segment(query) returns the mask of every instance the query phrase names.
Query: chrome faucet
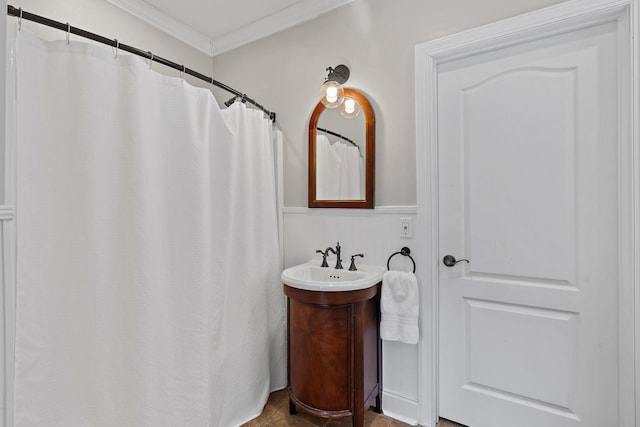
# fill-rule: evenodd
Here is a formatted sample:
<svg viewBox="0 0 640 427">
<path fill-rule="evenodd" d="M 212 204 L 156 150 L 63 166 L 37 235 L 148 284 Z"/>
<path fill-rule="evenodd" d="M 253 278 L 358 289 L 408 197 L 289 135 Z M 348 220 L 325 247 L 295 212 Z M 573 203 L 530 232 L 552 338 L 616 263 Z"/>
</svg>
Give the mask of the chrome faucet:
<svg viewBox="0 0 640 427">
<path fill-rule="evenodd" d="M 343 267 L 341 261 L 341 248 L 339 243 L 338 241 L 335 249 L 330 247 L 326 248 L 326 253 L 331 252 L 335 254 L 337 258 L 336 263 L 335 269 L 343 269 Z"/>
</svg>

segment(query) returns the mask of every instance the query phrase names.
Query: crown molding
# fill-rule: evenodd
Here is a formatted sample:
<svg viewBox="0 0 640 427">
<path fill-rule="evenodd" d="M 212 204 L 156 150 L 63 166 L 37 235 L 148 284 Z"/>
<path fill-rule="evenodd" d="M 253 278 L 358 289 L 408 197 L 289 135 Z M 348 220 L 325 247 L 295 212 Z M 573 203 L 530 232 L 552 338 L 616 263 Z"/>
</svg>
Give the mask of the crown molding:
<svg viewBox="0 0 640 427">
<path fill-rule="evenodd" d="M 346 5 L 355 0 L 304 0 L 296 3 L 273 14 L 265 17 L 237 30 L 212 40 L 212 55 L 214 56 L 228 51 L 292 27 L 299 24 L 313 19 L 336 8 Z"/>
<path fill-rule="evenodd" d="M 212 43 L 211 39 L 201 33 L 173 18 L 156 8 L 141 0 L 105 0 L 114 5 L 175 38 L 185 43 L 210 56 L 212 55 Z"/>
<path fill-rule="evenodd" d="M 214 56 L 244 45 L 315 18 L 333 9 L 349 4 L 356 0 L 303 0 L 236 30 L 212 39 L 189 26 L 177 20 L 142 0 L 105 0 L 110 3 L 181 41 L 210 56 Z"/>
</svg>

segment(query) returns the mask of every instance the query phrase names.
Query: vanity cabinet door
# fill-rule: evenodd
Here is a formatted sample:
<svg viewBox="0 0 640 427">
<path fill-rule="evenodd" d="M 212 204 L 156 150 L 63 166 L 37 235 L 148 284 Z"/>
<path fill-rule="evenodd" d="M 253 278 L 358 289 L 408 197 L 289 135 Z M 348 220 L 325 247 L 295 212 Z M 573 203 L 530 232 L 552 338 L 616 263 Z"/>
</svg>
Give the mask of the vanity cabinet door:
<svg viewBox="0 0 640 427">
<path fill-rule="evenodd" d="M 353 390 L 351 370 L 351 364 L 352 306 L 348 305 L 327 307 L 308 305 L 290 299 L 289 311 L 290 343 L 290 386 L 295 396 L 307 405 L 322 411 L 349 411 L 352 407 L 351 399 L 353 395 L 349 390 Z"/>
</svg>

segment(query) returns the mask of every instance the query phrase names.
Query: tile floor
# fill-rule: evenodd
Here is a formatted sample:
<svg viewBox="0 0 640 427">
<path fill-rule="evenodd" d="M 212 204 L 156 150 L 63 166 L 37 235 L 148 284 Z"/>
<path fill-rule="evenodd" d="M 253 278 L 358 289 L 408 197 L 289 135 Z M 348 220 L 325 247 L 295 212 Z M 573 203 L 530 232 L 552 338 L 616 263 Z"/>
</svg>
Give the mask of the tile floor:
<svg viewBox="0 0 640 427">
<path fill-rule="evenodd" d="M 289 404 L 288 395 L 286 390 L 281 390 L 272 393 L 261 415 L 245 424 L 241 427 L 308 427 L 312 426 L 321 427 L 351 427 L 351 417 L 337 420 L 329 420 L 312 416 L 300 411 L 295 415 L 289 415 Z M 369 410 L 365 416 L 365 427 L 408 427 L 409 425 L 373 411 Z M 460 425 L 443 420 L 438 423 L 438 427 L 457 427 Z"/>
</svg>

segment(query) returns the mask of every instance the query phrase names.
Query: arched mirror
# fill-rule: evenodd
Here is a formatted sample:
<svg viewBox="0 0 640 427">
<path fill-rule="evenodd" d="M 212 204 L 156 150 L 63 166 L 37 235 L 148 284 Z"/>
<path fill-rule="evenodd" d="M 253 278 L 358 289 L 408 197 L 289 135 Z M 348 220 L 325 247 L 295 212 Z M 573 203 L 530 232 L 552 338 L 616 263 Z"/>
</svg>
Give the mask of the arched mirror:
<svg viewBox="0 0 640 427">
<path fill-rule="evenodd" d="M 361 112 L 354 118 L 344 118 L 338 109 L 328 109 L 319 101 L 311 116 L 309 124 L 309 154 L 308 207 L 313 208 L 357 208 L 374 209 L 375 159 L 375 115 L 367 97 L 357 90 L 344 88 L 344 98 L 354 100 Z"/>
</svg>

